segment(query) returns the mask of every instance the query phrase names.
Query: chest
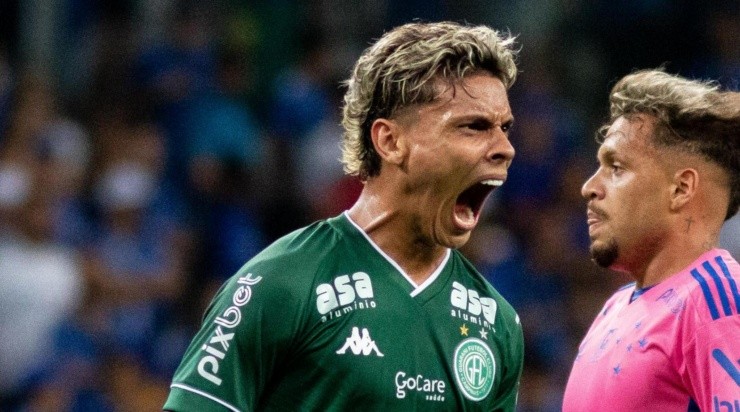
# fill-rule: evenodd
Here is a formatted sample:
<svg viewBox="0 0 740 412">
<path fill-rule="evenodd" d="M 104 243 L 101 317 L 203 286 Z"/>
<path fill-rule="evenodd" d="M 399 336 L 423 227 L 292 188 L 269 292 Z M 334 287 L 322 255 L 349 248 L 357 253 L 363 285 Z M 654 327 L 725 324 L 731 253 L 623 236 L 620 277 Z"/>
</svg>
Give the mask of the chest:
<svg viewBox="0 0 740 412">
<path fill-rule="evenodd" d="M 305 339 L 300 358 L 293 365 L 292 374 L 307 376 L 316 384 L 342 385 L 358 399 L 365 399 L 375 405 L 387 405 L 402 409 L 425 407 L 449 408 L 469 403 L 483 406 L 500 385 L 504 360 L 502 348 L 504 326 L 496 324 L 498 304 L 494 299 L 454 281 L 441 288 L 414 296 L 392 284 L 369 281 L 360 275 L 317 288 L 317 309 L 321 317 Z"/>
<path fill-rule="evenodd" d="M 633 406 L 635 411 L 645 407 L 645 398 L 667 403 L 660 407 L 684 405 L 688 398 L 681 375 L 681 318 L 684 314 L 685 302 L 678 294 L 667 293 L 663 299 L 653 300 L 648 305 L 638 301 L 628 304 L 624 301 L 606 307 L 599 316 L 579 347 L 567 391 L 573 391 L 576 387 L 581 399 L 589 398 L 586 402 L 603 402 L 605 397 L 610 397 L 620 405 Z"/>
</svg>

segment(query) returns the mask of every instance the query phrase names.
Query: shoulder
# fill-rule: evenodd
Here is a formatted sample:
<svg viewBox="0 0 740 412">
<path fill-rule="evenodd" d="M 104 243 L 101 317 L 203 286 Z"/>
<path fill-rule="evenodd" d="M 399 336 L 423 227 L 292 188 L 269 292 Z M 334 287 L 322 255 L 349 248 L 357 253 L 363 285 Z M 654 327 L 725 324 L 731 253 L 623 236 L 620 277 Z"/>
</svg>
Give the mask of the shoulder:
<svg viewBox="0 0 740 412">
<path fill-rule="evenodd" d="M 503 323 L 514 330 L 521 330 L 521 326 L 519 317 L 514 308 L 476 268 L 458 250 L 453 250 L 451 259 L 455 259 L 454 263 L 458 268 L 452 279 L 453 298 L 457 295 L 458 297 L 467 296 L 467 300 L 474 300 L 478 299 L 482 306 L 493 306 L 495 310 L 495 319 L 493 323 L 500 325 Z M 469 305 L 470 301 L 465 303 Z"/>
<path fill-rule="evenodd" d="M 306 227 L 294 231 L 277 240 L 255 256 L 244 265 L 234 277 L 238 277 L 249 272 L 276 278 L 290 278 L 292 282 L 299 282 L 308 276 L 317 274 L 319 269 L 338 256 L 337 249 L 344 247 L 344 231 L 334 223 L 337 218 L 326 220 L 318 221 Z"/>
<path fill-rule="evenodd" d="M 338 248 L 343 248 L 343 232 L 330 219 L 317 222 L 288 234 L 277 240 L 244 264 L 237 273 L 227 280 L 217 295 L 216 300 L 220 299 L 232 300 L 231 296 L 237 296 L 247 290 L 254 292 L 254 297 L 263 300 L 287 302 L 292 301 L 304 301 L 312 295 L 315 284 L 323 282 L 325 277 L 333 273 L 328 270 L 336 258 Z"/>
<path fill-rule="evenodd" d="M 275 241 L 252 259 L 246 265 L 254 266 L 263 265 L 282 265 L 294 263 L 297 259 L 302 259 L 304 264 L 317 261 L 331 253 L 342 239 L 342 231 L 333 223 L 333 219 L 316 222 L 306 227 L 294 231 Z"/>
<path fill-rule="evenodd" d="M 625 284 L 618 288 L 606 301 L 604 306 L 610 306 L 614 303 L 619 300 L 624 296 L 631 296 L 636 290 L 636 282 L 632 282 Z"/>
<path fill-rule="evenodd" d="M 702 325 L 711 322 L 730 316 L 736 316 L 740 314 L 740 294 L 738 287 L 740 280 L 740 264 L 726 251 L 721 250 L 716 253 L 695 262 L 681 275 L 680 281 L 687 295 L 686 306 L 695 321 Z"/>
</svg>

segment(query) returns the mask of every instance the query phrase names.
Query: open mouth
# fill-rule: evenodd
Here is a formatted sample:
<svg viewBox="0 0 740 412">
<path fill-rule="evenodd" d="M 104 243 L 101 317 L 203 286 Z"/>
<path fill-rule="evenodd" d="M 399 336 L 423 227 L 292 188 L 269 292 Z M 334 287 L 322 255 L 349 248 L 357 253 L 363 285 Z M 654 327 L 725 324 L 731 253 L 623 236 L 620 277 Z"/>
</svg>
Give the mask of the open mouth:
<svg viewBox="0 0 740 412">
<path fill-rule="evenodd" d="M 497 179 L 487 179 L 479 182 L 468 188 L 459 195 L 456 201 L 453 212 L 454 219 L 456 223 L 461 229 L 468 230 L 472 230 L 477 223 L 481 210 L 486 199 L 495 188 L 503 184 L 503 180 Z"/>
</svg>

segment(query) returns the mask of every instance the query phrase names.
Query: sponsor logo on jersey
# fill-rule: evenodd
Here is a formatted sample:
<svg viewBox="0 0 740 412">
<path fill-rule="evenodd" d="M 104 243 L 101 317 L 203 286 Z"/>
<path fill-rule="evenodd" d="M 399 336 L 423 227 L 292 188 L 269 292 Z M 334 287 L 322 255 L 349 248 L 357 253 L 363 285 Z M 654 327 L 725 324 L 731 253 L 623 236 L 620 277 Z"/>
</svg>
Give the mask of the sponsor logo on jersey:
<svg viewBox="0 0 740 412">
<path fill-rule="evenodd" d="M 316 303 L 317 309 L 320 315 L 322 315 L 321 321 L 324 322 L 347 314 L 355 310 L 367 309 L 376 307 L 372 285 L 369 274 L 362 272 L 357 272 L 351 275 L 342 275 L 335 278 L 332 283 L 326 283 L 318 285 L 316 289 L 317 298 Z"/>
<path fill-rule="evenodd" d="M 395 375 L 396 395 L 397 399 L 404 399 L 409 392 L 417 392 L 422 393 L 426 401 L 432 401 L 443 402 L 445 399 L 445 392 L 447 384 L 444 380 L 428 378 L 420 374 L 413 376 L 408 376 L 405 371 L 400 371 Z"/>
<path fill-rule="evenodd" d="M 370 356 L 374 352 L 376 356 L 380 357 L 384 356 L 378 348 L 374 340 L 371 339 L 369 332 L 367 328 L 363 328 L 361 334 L 358 327 L 353 327 L 350 337 L 347 338 L 345 344 L 340 349 L 335 352 L 340 355 L 344 355 L 349 348 L 354 355 Z"/>
<path fill-rule="evenodd" d="M 713 412 L 740 412 L 740 400 L 735 399 L 734 401 L 720 400 L 717 396 L 713 396 Z"/>
<path fill-rule="evenodd" d="M 452 306 L 451 311 L 451 316 L 473 324 L 477 325 L 495 332 L 494 325 L 497 309 L 497 303 L 493 298 L 487 297 L 481 297 L 476 290 L 468 289 L 461 284 L 455 281 L 452 285 L 450 300 Z"/>
<path fill-rule="evenodd" d="M 672 287 L 661 294 L 657 299 L 663 301 L 665 304 L 674 315 L 677 315 L 684 311 L 686 307 L 685 299 L 680 296 Z"/>
<path fill-rule="evenodd" d="M 469 338 L 462 341 L 455 350 L 453 359 L 454 373 L 457 385 L 465 397 L 473 401 L 479 401 L 485 398 L 490 392 L 493 386 L 496 370 L 495 359 L 492 352 L 485 342 L 477 338 Z"/>
<path fill-rule="evenodd" d="M 219 362 L 224 359 L 230 347 L 230 342 L 234 336 L 233 330 L 241 321 L 241 308 L 247 304 L 251 299 L 252 295 L 252 287 L 261 281 L 262 277 L 255 277 L 250 273 L 245 276 L 238 279 L 237 282 L 239 286 L 232 296 L 232 301 L 233 305 L 229 307 L 219 316 L 214 321 L 216 327 L 208 342 L 201 347 L 201 351 L 203 351 L 207 354 L 201 358 L 197 366 L 197 370 L 200 376 L 204 378 L 218 386 L 222 383 L 222 379 L 218 375 L 220 364 Z"/>
</svg>

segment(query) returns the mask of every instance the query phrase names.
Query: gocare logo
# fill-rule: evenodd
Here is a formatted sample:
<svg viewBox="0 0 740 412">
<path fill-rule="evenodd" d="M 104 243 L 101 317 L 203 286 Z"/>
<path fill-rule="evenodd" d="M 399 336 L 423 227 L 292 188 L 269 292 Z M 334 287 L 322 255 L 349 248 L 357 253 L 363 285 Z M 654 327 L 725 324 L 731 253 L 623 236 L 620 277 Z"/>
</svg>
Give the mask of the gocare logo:
<svg viewBox="0 0 740 412">
<path fill-rule="evenodd" d="M 262 278 L 258 276 L 253 279 L 251 272 L 245 276 L 238 279 L 236 283 L 240 285 L 234 293 L 232 297 L 232 301 L 233 305 L 229 307 L 218 317 L 214 321 L 216 327 L 212 336 L 207 344 L 202 345 L 201 350 L 207 353 L 198 363 L 197 368 L 199 375 L 218 386 L 222 383 L 222 379 L 218 375 L 220 365 L 219 362 L 225 358 L 230 346 L 230 342 L 234 336 L 233 330 L 241 321 L 241 308 L 249 302 L 252 296 L 252 292 L 251 287 L 260 282 Z"/>
<path fill-rule="evenodd" d="M 450 298 L 452 307 L 450 316 L 462 319 L 464 321 L 483 326 L 484 327 L 493 330 L 497 309 L 497 303 L 493 298 L 487 297 L 480 297 L 476 290 L 468 289 L 458 282 L 453 282 Z"/>
<path fill-rule="evenodd" d="M 437 401 L 441 402 L 445 400 L 445 395 L 446 384 L 443 380 L 435 379 L 430 379 L 420 374 L 413 376 L 407 376 L 406 372 L 400 371 L 395 375 L 396 393 L 397 399 L 404 399 L 409 391 L 418 392 L 422 393 L 427 401 Z"/>
<path fill-rule="evenodd" d="M 317 310 L 322 316 L 321 321 L 323 322 L 343 315 L 356 310 L 372 308 L 376 308 L 376 302 L 373 300 L 374 296 L 372 285 L 369 274 L 362 272 L 357 272 L 351 275 L 343 275 L 336 277 L 332 283 L 326 283 L 318 285 L 316 289 L 317 298 L 316 302 Z"/>
</svg>

